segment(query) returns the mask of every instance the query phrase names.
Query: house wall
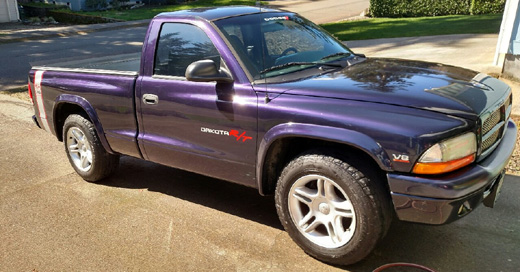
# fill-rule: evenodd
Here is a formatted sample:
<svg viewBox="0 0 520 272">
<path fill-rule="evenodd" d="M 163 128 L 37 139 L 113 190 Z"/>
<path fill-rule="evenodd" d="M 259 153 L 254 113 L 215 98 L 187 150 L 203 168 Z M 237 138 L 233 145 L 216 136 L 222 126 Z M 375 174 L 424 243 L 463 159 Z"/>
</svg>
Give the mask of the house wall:
<svg viewBox="0 0 520 272">
<path fill-rule="evenodd" d="M 504 63 L 503 71 L 502 71 L 504 75 L 518 79 L 520 79 L 520 9 L 518 5 L 516 11 L 516 16 L 512 31 L 511 39 L 509 45 L 509 49 L 506 55 Z"/>
<path fill-rule="evenodd" d="M 520 0 L 507 0 L 505 9 L 500 31 L 495 58 L 495 65 L 502 67 L 502 75 L 520 80 Z"/>
<path fill-rule="evenodd" d="M 7 22 L 18 21 L 19 19 L 17 0 L 0 0 L 0 23 L 3 22 Z"/>
</svg>

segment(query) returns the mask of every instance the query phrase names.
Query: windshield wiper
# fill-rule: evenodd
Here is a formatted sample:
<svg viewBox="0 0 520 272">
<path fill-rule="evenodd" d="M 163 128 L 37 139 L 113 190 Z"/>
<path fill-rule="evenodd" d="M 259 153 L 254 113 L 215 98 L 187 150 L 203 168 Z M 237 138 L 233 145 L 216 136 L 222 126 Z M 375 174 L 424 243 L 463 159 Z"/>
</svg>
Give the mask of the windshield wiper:
<svg viewBox="0 0 520 272">
<path fill-rule="evenodd" d="M 340 67 L 344 67 L 340 64 L 336 63 L 330 63 L 312 62 L 291 62 L 283 64 L 274 66 L 260 71 L 260 74 L 264 74 L 264 73 L 292 66 L 301 66 L 305 65 L 312 66 L 321 66 Z"/>
<path fill-rule="evenodd" d="M 337 52 L 339 53 L 334 53 L 323 57 L 319 60 L 323 60 L 338 56 L 350 56 L 351 54 L 352 53 L 344 52 Z"/>
</svg>

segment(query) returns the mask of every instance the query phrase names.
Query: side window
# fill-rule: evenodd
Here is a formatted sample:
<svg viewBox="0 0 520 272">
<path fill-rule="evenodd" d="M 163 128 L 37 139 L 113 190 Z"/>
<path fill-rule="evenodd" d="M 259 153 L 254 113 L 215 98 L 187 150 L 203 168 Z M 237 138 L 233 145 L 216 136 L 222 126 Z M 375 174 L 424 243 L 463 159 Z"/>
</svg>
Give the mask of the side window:
<svg viewBox="0 0 520 272">
<path fill-rule="evenodd" d="M 244 44 L 244 40 L 242 36 L 242 31 L 240 27 L 241 26 L 233 25 L 228 25 L 223 27 L 224 32 L 228 34 L 228 36 L 236 36 L 241 43 Z"/>
<path fill-rule="evenodd" d="M 201 29 L 194 25 L 179 23 L 164 23 L 159 36 L 157 47 L 154 66 L 154 74 L 158 75 L 175 76 L 184 77 L 186 69 L 190 64 L 198 60 L 211 59 L 219 66 L 220 64 L 220 56 L 217 50 L 207 35 Z"/>
</svg>

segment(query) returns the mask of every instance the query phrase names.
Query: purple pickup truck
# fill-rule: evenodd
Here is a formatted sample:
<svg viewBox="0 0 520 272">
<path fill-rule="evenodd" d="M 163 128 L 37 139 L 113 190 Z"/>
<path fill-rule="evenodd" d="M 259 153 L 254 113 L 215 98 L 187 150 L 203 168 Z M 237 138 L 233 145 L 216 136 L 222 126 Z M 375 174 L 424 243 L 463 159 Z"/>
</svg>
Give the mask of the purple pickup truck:
<svg viewBox="0 0 520 272">
<path fill-rule="evenodd" d="M 392 219 L 429 224 L 446 224 L 467 215 L 481 203 L 493 208 L 504 178 L 504 170 L 514 150 L 517 128 L 511 120 L 512 96 L 510 87 L 495 78 L 469 70 L 441 64 L 394 59 L 369 58 L 355 53 L 319 27 L 294 13 L 270 9 L 243 6 L 197 9 L 158 14 L 150 23 L 141 54 L 118 56 L 54 67 L 33 67 L 29 75 L 29 91 L 33 100 L 36 124 L 64 142 L 66 153 L 73 168 L 87 181 L 98 181 L 107 177 L 117 169 L 120 154 L 130 156 L 256 188 L 263 195 L 274 194 L 279 217 L 288 234 L 307 253 L 325 262 L 336 264 L 351 264 L 365 258 L 384 236 Z"/>
</svg>

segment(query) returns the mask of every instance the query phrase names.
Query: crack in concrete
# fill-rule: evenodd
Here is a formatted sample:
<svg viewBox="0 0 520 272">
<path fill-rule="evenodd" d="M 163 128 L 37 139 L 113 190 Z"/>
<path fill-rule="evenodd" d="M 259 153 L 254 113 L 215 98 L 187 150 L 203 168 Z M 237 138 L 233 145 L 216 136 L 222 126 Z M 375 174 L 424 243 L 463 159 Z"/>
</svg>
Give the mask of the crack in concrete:
<svg viewBox="0 0 520 272">
<path fill-rule="evenodd" d="M 274 266 L 273 263 L 275 257 L 274 253 L 274 247 L 276 246 L 277 242 L 277 241 L 282 234 L 286 232 L 284 231 L 279 231 L 277 235 L 274 237 L 272 245 L 270 245 L 269 250 L 270 254 L 268 270 L 266 271 L 273 271 Z"/>
</svg>

